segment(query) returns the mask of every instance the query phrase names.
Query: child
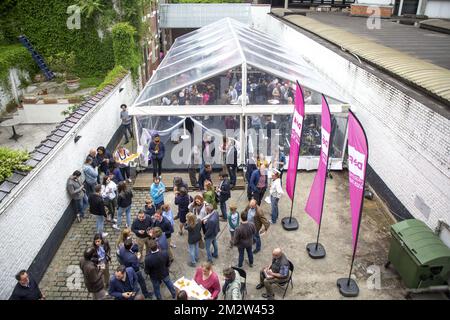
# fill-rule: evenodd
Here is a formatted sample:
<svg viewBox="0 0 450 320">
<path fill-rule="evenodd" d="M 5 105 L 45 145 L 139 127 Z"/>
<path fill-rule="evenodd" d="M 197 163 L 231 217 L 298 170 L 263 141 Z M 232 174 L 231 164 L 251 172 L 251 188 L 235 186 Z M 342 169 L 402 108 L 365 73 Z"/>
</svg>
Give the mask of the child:
<svg viewBox="0 0 450 320">
<path fill-rule="evenodd" d="M 230 212 L 227 217 L 229 229 L 231 237 L 230 244 L 230 248 L 233 248 L 233 243 L 234 235 L 235 231 L 238 226 L 240 221 L 239 218 L 239 213 L 237 212 L 237 208 L 235 204 L 231 204 L 229 208 L 230 208 Z"/>
<path fill-rule="evenodd" d="M 172 211 L 169 205 L 170 204 L 165 204 L 161 206 L 162 214 L 162 216 L 169 220 L 172 226 L 173 229 L 174 225 L 174 219 Z M 171 238 L 169 238 L 168 241 L 169 243 L 172 248 L 176 248 L 176 246 L 175 244 L 171 244 Z"/>
<path fill-rule="evenodd" d="M 153 217 L 154 213 L 156 212 L 156 208 L 154 204 L 153 203 L 152 199 L 149 197 L 147 197 L 145 201 L 144 211 L 146 215 L 150 215 L 148 216 Z"/>
</svg>

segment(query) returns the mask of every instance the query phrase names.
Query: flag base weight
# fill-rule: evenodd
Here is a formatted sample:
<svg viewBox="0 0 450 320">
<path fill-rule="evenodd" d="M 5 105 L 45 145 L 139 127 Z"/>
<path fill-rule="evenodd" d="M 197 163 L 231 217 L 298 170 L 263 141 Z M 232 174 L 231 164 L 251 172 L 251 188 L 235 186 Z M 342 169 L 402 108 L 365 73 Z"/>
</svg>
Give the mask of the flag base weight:
<svg viewBox="0 0 450 320">
<path fill-rule="evenodd" d="M 293 231 L 298 229 L 299 227 L 299 225 L 296 219 L 294 218 L 286 217 L 281 220 L 282 226 L 285 230 L 289 231 Z"/>
<path fill-rule="evenodd" d="M 337 280 L 337 286 L 339 289 L 340 294 L 344 296 L 345 297 L 354 297 L 358 296 L 359 292 L 359 288 L 355 280 L 351 279 L 350 278 L 350 283 L 348 278 L 341 278 Z"/>
<path fill-rule="evenodd" d="M 326 252 L 324 247 L 319 243 L 309 243 L 308 245 L 307 243 L 306 249 L 309 255 L 312 259 L 320 259 L 325 257 L 326 256 Z M 316 247 L 317 245 L 317 249 Z"/>
</svg>

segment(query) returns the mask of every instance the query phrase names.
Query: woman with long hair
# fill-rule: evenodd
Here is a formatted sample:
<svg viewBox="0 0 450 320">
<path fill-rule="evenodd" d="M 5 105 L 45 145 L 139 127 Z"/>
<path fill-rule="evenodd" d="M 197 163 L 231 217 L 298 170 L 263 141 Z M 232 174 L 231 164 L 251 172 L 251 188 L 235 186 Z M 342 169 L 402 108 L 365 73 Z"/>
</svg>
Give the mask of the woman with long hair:
<svg viewBox="0 0 450 320">
<path fill-rule="evenodd" d="M 106 239 L 103 238 L 101 233 L 97 233 L 94 237 L 93 242 L 93 246 L 97 252 L 98 256 L 98 266 L 103 272 L 104 278 L 105 288 L 108 288 L 110 279 L 109 266 L 111 259 L 110 255 L 111 251 L 109 243 Z"/>
<path fill-rule="evenodd" d="M 106 221 L 118 222 L 114 218 L 117 205 L 117 186 L 110 176 L 104 176 L 103 179 L 102 183 L 101 192 L 105 205 L 108 209 L 109 216 Z"/>
<path fill-rule="evenodd" d="M 122 213 L 125 212 L 126 214 L 126 228 L 131 227 L 131 207 L 133 195 L 132 191 L 128 189 L 127 184 L 123 181 L 119 183 L 118 188 L 118 215 L 117 224 L 113 224 L 113 228 L 120 231 L 122 219 Z"/>
<path fill-rule="evenodd" d="M 213 185 L 211 181 L 207 180 L 205 183 L 205 187 L 206 191 L 204 192 L 203 196 L 206 202 L 212 205 L 215 210 L 216 210 L 218 206 L 217 205 L 216 194 Z"/>
<path fill-rule="evenodd" d="M 194 201 L 189 205 L 189 211 L 199 218 L 202 219 L 207 215 L 206 210 L 206 204 L 202 195 L 197 195 L 194 197 Z"/>
<path fill-rule="evenodd" d="M 188 265 L 194 268 L 199 259 L 198 255 L 199 247 L 199 243 L 201 239 L 201 233 L 202 225 L 201 220 L 197 218 L 194 214 L 190 212 L 186 216 L 186 221 L 185 228 L 188 233 L 188 245 L 189 253 L 191 260 Z"/>
<path fill-rule="evenodd" d="M 202 286 L 211 293 L 211 299 L 213 300 L 217 299 L 220 292 L 220 284 L 218 276 L 214 271 L 211 262 L 203 262 L 201 266 L 196 269 L 196 272 L 194 277 L 194 281 L 198 284 Z"/>
<path fill-rule="evenodd" d="M 131 183 L 131 181 L 130 176 L 131 178 L 130 169 L 130 164 L 128 163 L 124 163 L 124 160 L 130 156 L 130 152 L 123 146 L 119 146 L 119 147 L 114 154 L 114 160 L 119 164 L 119 168 L 124 179 Z"/>
<path fill-rule="evenodd" d="M 177 192 L 175 198 L 175 203 L 178 207 L 179 228 L 179 235 L 182 236 L 183 234 L 184 226 L 186 222 L 186 215 L 188 214 L 189 210 L 189 204 L 193 201 L 192 197 L 188 196 L 187 190 L 183 185 Z"/>
</svg>

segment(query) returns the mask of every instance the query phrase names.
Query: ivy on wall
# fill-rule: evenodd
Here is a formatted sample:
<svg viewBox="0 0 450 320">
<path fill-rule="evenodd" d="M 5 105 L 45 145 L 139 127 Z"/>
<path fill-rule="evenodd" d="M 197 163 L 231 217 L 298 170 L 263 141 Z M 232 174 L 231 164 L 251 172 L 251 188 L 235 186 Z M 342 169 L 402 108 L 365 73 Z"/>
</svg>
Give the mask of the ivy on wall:
<svg viewBox="0 0 450 320">
<path fill-rule="evenodd" d="M 115 62 L 116 66 L 123 66 L 124 68 L 132 70 L 134 77 L 136 77 L 140 61 L 137 46 L 134 37 L 136 33 L 136 29 L 128 23 L 119 23 L 114 25 L 112 29 L 113 41 L 113 47 Z"/>
<path fill-rule="evenodd" d="M 171 3 L 241 3 L 246 1 L 240 0 L 172 0 Z"/>
<path fill-rule="evenodd" d="M 76 4 L 75 0 L 15 0 L 16 4 L 11 7 L 0 23 L 0 27 L 3 31 L 5 41 L 17 43 L 17 37 L 22 34 L 26 35 L 35 48 L 44 58 L 49 57 L 61 52 L 75 52 L 76 61 L 74 73 L 81 76 L 92 76 L 103 75 L 114 66 L 111 34 L 105 30 L 103 39 L 99 38 L 98 29 L 100 29 L 99 14 L 95 12 L 88 17 L 82 13 L 81 18 L 81 29 L 68 29 L 67 20 L 70 15 L 66 12 L 69 6 Z M 112 1 L 104 0 L 99 0 L 104 8 L 112 8 Z"/>
</svg>

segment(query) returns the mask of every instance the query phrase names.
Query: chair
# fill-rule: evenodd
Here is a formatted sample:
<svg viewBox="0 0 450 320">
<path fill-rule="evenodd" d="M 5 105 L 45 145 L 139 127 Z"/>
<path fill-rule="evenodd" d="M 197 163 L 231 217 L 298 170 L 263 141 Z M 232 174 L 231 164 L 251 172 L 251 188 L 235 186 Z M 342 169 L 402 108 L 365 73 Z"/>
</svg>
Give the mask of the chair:
<svg viewBox="0 0 450 320">
<path fill-rule="evenodd" d="M 279 287 L 283 289 L 284 286 L 284 291 L 283 298 L 283 300 L 285 296 L 288 288 L 290 283 L 293 290 L 293 286 L 292 275 L 294 270 L 294 266 L 290 260 L 288 260 L 289 264 L 289 274 L 286 280 L 275 284 Z"/>
<path fill-rule="evenodd" d="M 232 267 L 233 269 L 239 273 L 241 280 L 241 291 L 242 299 L 243 301 L 246 294 L 247 294 L 246 283 L 246 271 L 240 268 L 236 267 Z"/>
</svg>

